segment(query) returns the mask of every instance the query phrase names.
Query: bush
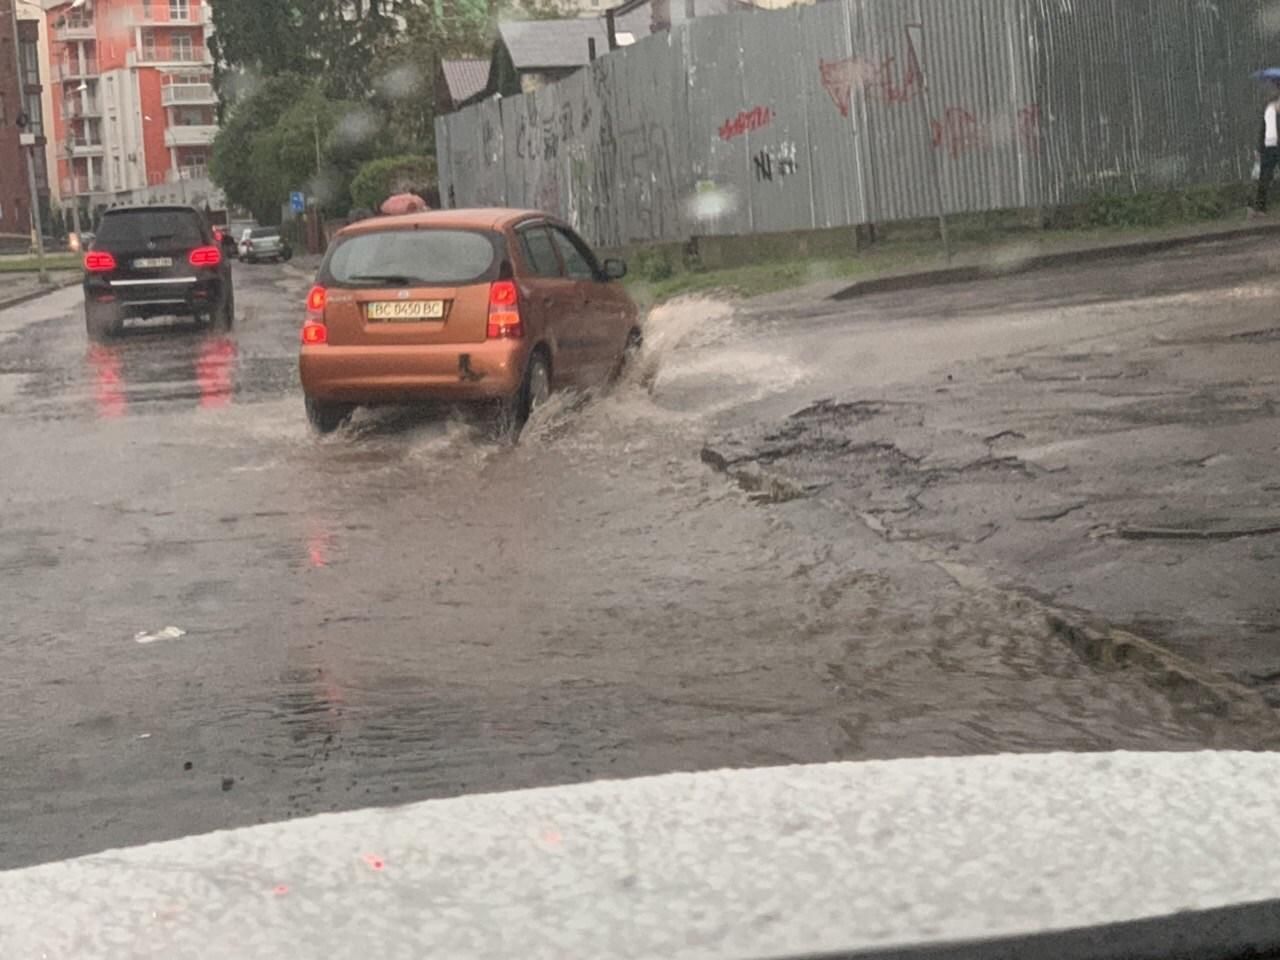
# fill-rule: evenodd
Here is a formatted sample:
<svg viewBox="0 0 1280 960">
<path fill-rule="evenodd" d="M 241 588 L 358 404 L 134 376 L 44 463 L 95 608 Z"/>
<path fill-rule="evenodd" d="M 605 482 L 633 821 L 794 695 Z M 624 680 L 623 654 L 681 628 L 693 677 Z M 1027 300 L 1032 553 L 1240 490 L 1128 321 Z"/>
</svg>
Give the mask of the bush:
<svg viewBox="0 0 1280 960">
<path fill-rule="evenodd" d="M 1251 186 L 1247 184 L 1233 184 L 1224 186 L 1197 186 L 1178 191 L 1107 192 L 1095 194 L 1082 204 L 1057 208 L 1047 213 L 1045 226 L 1051 229 L 1066 229 L 1096 227 L 1140 228 L 1221 219 L 1243 210 L 1249 200 Z"/>
<path fill-rule="evenodd" d="M 362 166 L 351 183 L 352 203 L 354 207 L 375 210 L 391 195 L 404 192 L 414 192 L 425 197 L 436 182 L 436 163 L 434 158 L 427 156 L 405 155 L 370 161 Z"/>
<path fill-rule="evenodd" d="M 636 252 L 631 266 L 637 276 L 647 281 L 656 282 L 671 278 L 675 273 L 675 266 L 666 247 L 646 247 Z"/>
</svg>

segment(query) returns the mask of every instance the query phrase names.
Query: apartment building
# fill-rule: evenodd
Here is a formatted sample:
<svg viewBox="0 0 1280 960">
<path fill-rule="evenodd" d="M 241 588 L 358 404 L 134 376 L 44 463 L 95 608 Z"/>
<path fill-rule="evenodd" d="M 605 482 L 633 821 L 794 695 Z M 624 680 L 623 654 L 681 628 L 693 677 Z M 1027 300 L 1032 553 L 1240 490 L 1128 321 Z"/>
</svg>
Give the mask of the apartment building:
<svg viewBox="0 0 1280 960">
<path fill-rule="evenodd" d="M 154 200 L 220 205 L 207 173 L 209 152 L 216 128 L 211 56 L 206 45 L 212 29 L 209 0 L 44 0 L 49 33 L 53 104 L 49 133 L 57 146 L 58 178 L 62 203 L 92 208 Z"/>
</svg>

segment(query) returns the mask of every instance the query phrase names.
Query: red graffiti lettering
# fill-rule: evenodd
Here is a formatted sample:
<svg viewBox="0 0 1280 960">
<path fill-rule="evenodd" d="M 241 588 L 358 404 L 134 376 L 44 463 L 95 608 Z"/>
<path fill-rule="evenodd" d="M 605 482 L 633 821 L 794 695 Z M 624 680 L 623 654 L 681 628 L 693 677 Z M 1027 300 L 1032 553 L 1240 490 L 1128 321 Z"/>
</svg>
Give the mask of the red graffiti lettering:
<svg viewBox="0 0 1280 960">
<path fill-rule="evenodd" d="M 725 121 L 719 129 L 719 138 L 725 141 L 729 141 L 748 132 L 754 131 L 768 126 L 774 118 L 775 114 L 771 108 L 758 106 L 751 110 L 740 111 L 736 116 Z"/>
<path fill-rule="evenodd" d="M 1004 113 L 983 117 L 963 107 L 947 106 L 941 119 L 930 120 L 932 146 L 936 149 L 944 149 L 953 158 L 980 151 L 987 152 L 997 143 L 1003 146 L 1019 146 L 1034 155 L 1040 150 L 1040 108 L 1038 104 L 1031 104 L 1013 113 Z"/>
<path fill-rule="evenodd" d="M 909 25 L 906 31 L 906 51 L 905 68 L 899 72 L 897 57 L 891 56 L 875 60 L 855 57 L 837 61 L 819 60 L 821 83 L 842 116 L 849 117 L 854 91 L 864 91 L 867 98 L 889 105 L 904 104 L 923 94 L 925 78 L 912 32 L 914 25 Z"/>
<path fill-rule="evenodd" d="M 968 110 L 960 107 L 947 107 L 941 120 L 931 120 L 932 145 L 936 149 L 946 149 L 950 156 L 954 158 L 973 151 L 990 149 L 991 143 L 989 126 Z"/>
</svg>

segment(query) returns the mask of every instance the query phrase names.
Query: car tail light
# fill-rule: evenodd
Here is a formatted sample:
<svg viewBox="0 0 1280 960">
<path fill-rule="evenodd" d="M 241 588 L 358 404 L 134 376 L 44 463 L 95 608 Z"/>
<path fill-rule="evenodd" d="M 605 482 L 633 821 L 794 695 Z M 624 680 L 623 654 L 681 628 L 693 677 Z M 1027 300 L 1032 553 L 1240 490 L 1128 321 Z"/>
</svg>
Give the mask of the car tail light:
<svg viewBox="0 0 1280 960">
<path fill-rule="evenodd" d="M 519 310 L 518 291 L 514 282 L 509 280 L 495 281 L 491 286 L 487 334 L 488 339 L 516 339 L 523 336 L 523 324 Z"/>
<path fill-rule="evenodd" d="M 308 313 L 315 314 L 320 314 L 324 312 L 327 304 L 327 291 L 325 287 L 316 284 L 311 290 L 308 295 L 306 302 Z"/>
<path fill-rule="evenodd" d="M 216 246 L 198 247 L 189 254 L 189 261 L 192 266 L 201 267 L 218 266 L 222 261 L 221 250 Z"/>
<path fill-rule="evenodd" d="M 84 267 L 86 271 L 97 273 L 114 271 L 117 267 L 117 263 L 113 255 L 107 252 L 94 251 L 87 254 L 84 259 Z"/>
<path fill-rule="evenodd" d="M 307 318 L 301 332 L 302 342 L 306 345 L 322 345 L 327 343 L 327 327 L 324 322 L 324 313 L 327 303 L 327 289 L 320 285 L 315 285 L 310 291 L 306 300 Z"/>
</svg>

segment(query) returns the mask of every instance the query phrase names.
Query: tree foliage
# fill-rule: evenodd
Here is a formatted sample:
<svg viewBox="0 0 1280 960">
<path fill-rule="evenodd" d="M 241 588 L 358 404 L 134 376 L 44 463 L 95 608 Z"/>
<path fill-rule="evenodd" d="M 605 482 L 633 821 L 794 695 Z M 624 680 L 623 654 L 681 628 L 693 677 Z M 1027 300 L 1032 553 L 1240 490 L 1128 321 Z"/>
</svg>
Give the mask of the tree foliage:
<svg viewBox="0 0 1280 960">
<path fill-rule="evenodd" d="M 432 157 L 426 156 L 404 155 L 373 160 L 361 167 L 351 184 L 350 192 L 353 206 L 375 210 L 391 195 L 403 192 L 417 192 L 421 195 L 436 183 L 436 160 Z"/>
<path fill-rule="evenodd" d="M 218 0 L 212 5 L 215 33 L 212 40 L 223 127 L 214 142 L 210 172 L 233 203 L 250 209 L 263 222 L 274 222 L 290 190 L 307 189 L 329 213 L 344 213 L 351 201 L 352 182 L 365 165 L 380 158 L 425 157 L 434 153 L 435 83 L 441 59 L 465 56 L 487 57 L 498 16 L 544 16 L 555 9 L 555 0 L 520 0 L 500 11 L 501 0 Z M 361 192 L 375 189 L 372 172 L 361 182 Z"/>
<path fill-rule="evenodd" d="M 385 151 L 386 143 L 380 118 L 366 107 L 351 101 L 336 101 L 327 97 L 319 84 L 293 74 L 266 79 L 232 108 L 214 141 L 210 163 L 211 176 L 222 186 L 232 204 L 250 209 L 260 222 L 275 223 L 291 191 L 302 190 L 315 197 L 325 209 L 342 214 L 350 204 L 349 182 L 361 165 Z"/>
</svg>

